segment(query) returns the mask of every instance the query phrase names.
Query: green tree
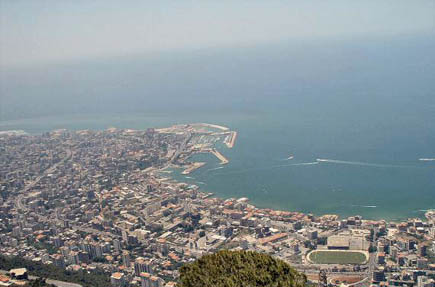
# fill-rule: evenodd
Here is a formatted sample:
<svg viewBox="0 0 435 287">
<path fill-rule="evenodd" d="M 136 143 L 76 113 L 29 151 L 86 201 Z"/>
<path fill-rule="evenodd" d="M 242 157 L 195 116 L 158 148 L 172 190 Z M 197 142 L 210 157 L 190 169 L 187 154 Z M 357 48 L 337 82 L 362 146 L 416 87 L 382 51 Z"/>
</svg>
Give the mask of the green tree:
<svg viewBox="0 0 435 287">
<path fill-rule="evenodd" d="M 306 276 L 298 272 L 283 261 L 272 257 L 266 254 L 249 251 L 232 251 L 225 250 L 212 254 L 206 255 L 194 262 L 180 267 L 180 281 L 177 287 L 278 287 L 304 287 L 306 283 Z"/>
</svg>

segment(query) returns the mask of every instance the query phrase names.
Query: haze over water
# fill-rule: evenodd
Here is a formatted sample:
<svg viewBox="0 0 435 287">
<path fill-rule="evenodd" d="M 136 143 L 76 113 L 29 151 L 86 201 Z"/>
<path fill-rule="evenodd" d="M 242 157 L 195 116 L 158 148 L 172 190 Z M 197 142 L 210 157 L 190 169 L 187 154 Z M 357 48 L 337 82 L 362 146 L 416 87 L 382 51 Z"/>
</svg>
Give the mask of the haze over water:
<svg viewBox="0 0 435 287">
<path fill-rule="evenodd" d="M 178 123 L 207 122 L 225 125 L 239 132 L 235 147 L 230 150 L 220 146 L 222 152 L 231 162 L 222 168 L 214 157 L 198 155 L 209 164 L 187 177 L 174 173 L 175 178 L 195 184 L 222 197 L 248 197 L 257 206 L 309 212 L 317 214 L 333 213 L 345 216 L 359 214 L 369 218 L 396 219 L 423 215 L 425 209 L 435 208 L 435 161 L 420 161 L 419 158 L 435 158 L 435 40 L 433 26 L 424 29 L 393 33 L 360 33 L 354 36 L 323 36 L 256 43 L 243 43 L 233 47 L 225 46 L 190 48 L 153 52 L 110 55 L 27 65 L 0 65 L 0 130 L 22 129 L 30 133 L 39 133 L 59 128 L 78 129 L 104 129 L 109 127 L 132 128 L 162 127 Z"/>
</svg>

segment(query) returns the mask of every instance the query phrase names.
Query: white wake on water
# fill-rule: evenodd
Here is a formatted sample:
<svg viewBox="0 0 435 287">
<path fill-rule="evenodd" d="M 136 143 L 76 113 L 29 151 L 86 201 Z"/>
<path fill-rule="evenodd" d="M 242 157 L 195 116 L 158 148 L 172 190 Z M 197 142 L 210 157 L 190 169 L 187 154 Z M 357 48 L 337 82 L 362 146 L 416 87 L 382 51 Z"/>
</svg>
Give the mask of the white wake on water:
<svg viewBox="0 0 435 287">
<path fill-rule="evenodd" d="M 353 207 L 368 208 L 376 208 L 379 206 L 373 205 L 350 205 Z"/>
<path fill-rule="evenodd" d="M 297 163 L 289 165 L 290 166 L 296 166 L 311 165 L 315 165 L 320 163 L 316 161 L 316 162 L 299 163 Z"/>
<path fill-rule="evenodd" d="M 214 175 L 223 175 L 236 174 L 247 173 L 253 171 L 258 171 L 269 170 L 294 166 L 305 166 L 316 165 L 320 163 L 318 162 L 306 162 L 304 163 L 297 163 L 280 165 L 276 165 L 263 167 L 255 168 L 250 168 L 241 170 L 229 171 L 230 172 L 217 173 Z"/>
<path fill-rule="evenodd" d="M 382 164 L 374 163 L 370 163 L 354 161 L 332 160 L 334 159 L 316 159 L 317 162 L 324 163 L 344 164 L 349 165 L 363 166 L 374 167 L 378 167 L 383 168 L 387 167 L 388 168 L 404 168 L 411 167 L 413 166 L 400 165 Z"/>
<path fill-rule="evenodd" d="M 217 170 L 225 168 L 222 166 L 220 167 L 212 168 L 207 170 L 207 172 Z"/>
<path fill-rule="evenodd" d="M 281 165 L 277 165 L 268 167 L 263 168 L 265 169 L 271 169 L 285 167 L 298 166 L 315 165 L 320 163 L 318 162 L 305 162 L 303 163 L 297 163 Z"/>
</svg>

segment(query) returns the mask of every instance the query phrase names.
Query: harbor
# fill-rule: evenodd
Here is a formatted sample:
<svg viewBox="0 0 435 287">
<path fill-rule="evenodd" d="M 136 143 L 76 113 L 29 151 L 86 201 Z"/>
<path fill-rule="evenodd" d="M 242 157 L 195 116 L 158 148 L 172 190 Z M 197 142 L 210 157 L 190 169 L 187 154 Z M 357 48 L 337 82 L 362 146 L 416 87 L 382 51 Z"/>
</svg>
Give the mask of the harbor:
<svg viewBox="0 0 435 287">
<path fill-rule="evenodd" d="M 183 175 L 187 175 L 191 173 L 200 168 L 206 164 L 205 162 L 195 162 L 191 164 L 182 172 Z"/>
<path fill-rule="evenodd" d="M 210 154 L 211 153 L 217 157 L 220 161 L 220 164 L 223 165 L 229 163 L 229 160 L 216 149 L 214 148 L 210 150 Z"/>
</svg>

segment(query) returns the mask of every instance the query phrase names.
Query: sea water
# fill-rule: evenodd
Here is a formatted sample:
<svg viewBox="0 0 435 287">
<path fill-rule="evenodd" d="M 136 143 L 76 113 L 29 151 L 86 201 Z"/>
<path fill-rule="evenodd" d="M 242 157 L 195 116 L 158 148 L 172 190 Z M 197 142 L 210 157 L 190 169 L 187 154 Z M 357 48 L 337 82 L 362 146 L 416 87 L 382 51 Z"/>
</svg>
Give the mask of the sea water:
<svg viewBox="0 0 435 287">
<path fill-rule="evenodd" d="M 435 208 L 435 161 L 421 160 L 435 158 L 435 42 L 425 37 L 353 42 L 294 45 L 288 44 L 269 47 L 161 55 L 156 58 L 111 59 L 67 64 L 47 68 L 35 67 L 24 70 L 2 71 L 0 130 L 23 130 L 29 133 L 39 133 L 59 128 L 76 129 L 104 129 L 110 127 L 142 129 L 149 127 L 163 127 L 178 123 L 207 122 L 224 125 L 238 132 L 235 148 L 229 149 L 223 144 L 218 147 L 230 163 L 222 166 L 213 155 L 197 155 L 192 160 L 206 161 L 207 165 L 186 177 L 177 172 L 172 174 L 176 179 L 199 185 L 203 190 L 224 198 L 248 197 L 256 206 L 321 214 L 331 213 L 346 216 L 359 214 L 367 218 L 401 219 L 423 215 L 425 210 Z"/>
</svg>

